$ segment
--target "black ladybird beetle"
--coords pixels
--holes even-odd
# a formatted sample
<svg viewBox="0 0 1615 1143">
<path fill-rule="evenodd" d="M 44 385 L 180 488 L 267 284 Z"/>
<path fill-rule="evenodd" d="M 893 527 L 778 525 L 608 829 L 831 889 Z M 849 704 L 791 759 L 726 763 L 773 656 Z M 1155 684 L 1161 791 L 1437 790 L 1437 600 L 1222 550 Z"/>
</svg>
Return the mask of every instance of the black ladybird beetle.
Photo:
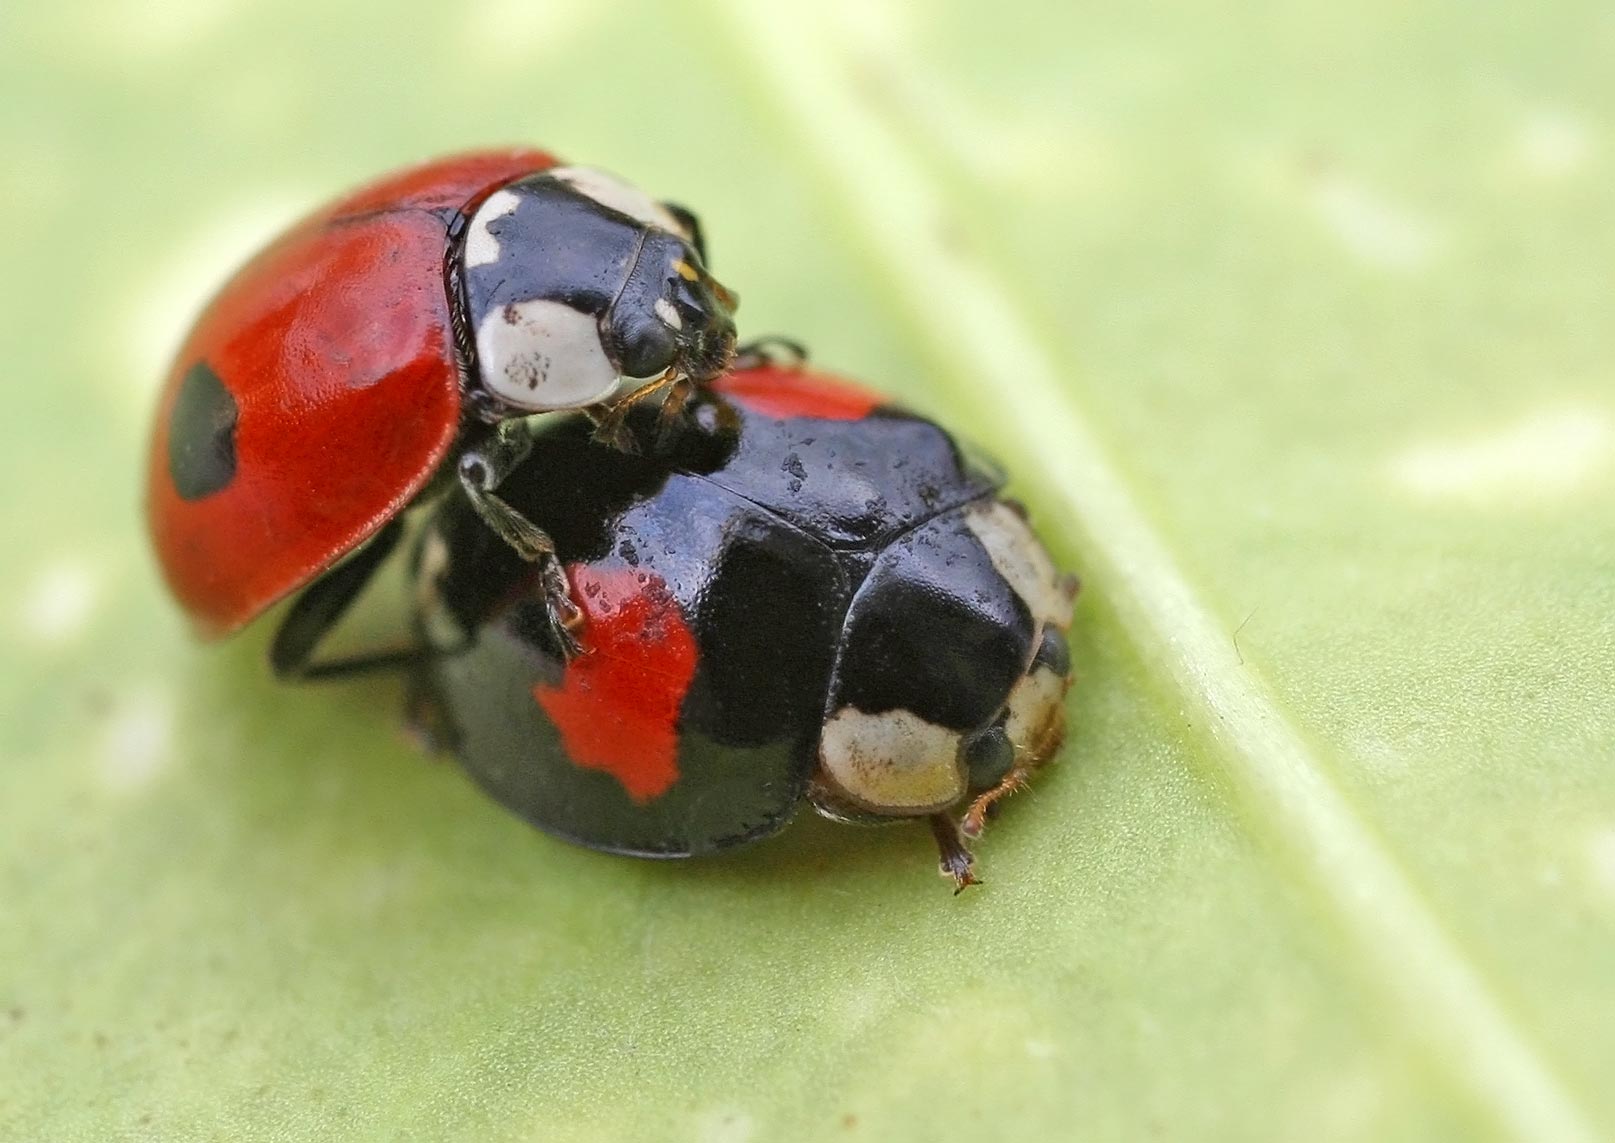
<svg viewBox="0 0 1615 1143">
<path fill-rule="evenodd" d="M 281 236 L 235 274 L 200 315 L 176 357 L 158 408 L 147 470 L 147 509 L 152 542 L 168 585 L 204 635 L 234 632 L 287 594 L 304 590 L 275 639 L 271 660 L 280 675 L 320 674 L 309 662 L 316 644 L 400 538 L 400 513 L 420 495 L 455 479 L 490 527 L 546 574 L 551 621 L 563 646 L 577 614 L 544 536 L 496 494 L 502 476 L 527 453 L 527 414 L 596 405 L 629 388 L 631 398 L 672 385 L 674 409 L 690 387 L 722 373 L 734 349 L 733 298 L 703 267 L 696 218 L 595 169 L 566 166 L 540 150 L 504 150 L 457 155 L 391 174 L 315 212 Z M 601 432 L 621 445 L 620 414 L 601 408 Z"/>
<path fill-rule="evenodd" d="M 426 737 L 450 750 L 494 797 L 543 830 L 591 848 L 650 858 L 700 855 L 765 837 L 783 828 L 804 799 L 829 818 L 860 823 L 928 819 L 941 850 L 943 871 L 959 889 L 975 881 L 969 849 L 999 798 L 1021 787 L 1061 744 L 1071 667 L 1066 638 L 1077 582 L 1059 573 L 1016 505 L 999 497 L 1002 475 L 968 458 L 944 429 L 854 385 L 799 367 L 761 359 L 721 379 L 654 455 L 627 455 L 592 444 L 587 421 L 569 417 L 540 432 L 532 459 L 508 475 L 501 492 L 551 536 L 584 616 L 577 657 L 563 657 L 546 620 L 542 580 L 487 529 L 465 501 L 446 500 L 429 521 L 416 554 L 415 593 L 421 638 L 434 652 L 419 659 L 412 686 L 413 719 Z"/>
</svg>

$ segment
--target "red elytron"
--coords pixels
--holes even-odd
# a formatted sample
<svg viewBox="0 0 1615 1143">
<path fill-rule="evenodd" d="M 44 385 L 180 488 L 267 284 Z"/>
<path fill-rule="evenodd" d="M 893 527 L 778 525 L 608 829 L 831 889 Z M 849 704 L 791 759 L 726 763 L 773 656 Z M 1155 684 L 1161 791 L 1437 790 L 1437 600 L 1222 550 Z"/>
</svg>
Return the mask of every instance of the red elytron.
<svg viewBox="0 0 1615 1143">
<path fill-rule="evenodd" d="M 843 421 L 855 421 L 867 416 L 886 400 L 881 395 L 846 380 L 801 370 L 751 369 L 736 371 L 714 382 L 714 388 L 745 408 L 760 415 L 778 419 L 802 417 Z"/>
<path fill-rule="evenodd" d="M 594 406 L 603 438 L 629 448 L 620 420 L 633 401 L 662 388 L 682 396 L 722 374 L 734 353 L 734 297 L 704 269 L 698 219 L 683 207 L 660 202 L 603 171 L 564 165 L 539 150 L 468 154 L 391 175 L 340 200 L 294 227 L 236 274 L 202 314 L 176 359 L 159 407 L 148 473 L 149 524 L 165 579 L 205 635 L 229 634 L 289 593 L 302 591 L 271 645 L 271 665 L 284 676 L 319 677 L 374 665 L 374 659 L 314 663 L 314 649 L 398 542 L 401 511 L 424 492 L 457 484 L 489 529 L 540 570 L 555 637 L 571 652 L 580 616 L 549 538 L 501 501 L 498 485 L 530 449 L 529 414 Z"/>
<path fill-rule="evenodd" d="M 557 164 L 551 155 L 537 150 L 508 150 L 450 157 L 388 177 L 314 213 L 241 269 L 208 305 L 177 356 L 159 405 L 147 478 L 148 522 L 164 576 L 173 592 L 205 636 L 227 635 L 302 586 L 376 532 L 422 490 L 451 450 L 460 427 L 462 396 L 444 274 L 451 224 L 502 185 Z M 175 437 L 227 423 L 234 433 L 193 444 Z M 205 479 L 183 488 L 176 481 L 176 456 L 184 472 L 203 466 Z"/>
</svg>

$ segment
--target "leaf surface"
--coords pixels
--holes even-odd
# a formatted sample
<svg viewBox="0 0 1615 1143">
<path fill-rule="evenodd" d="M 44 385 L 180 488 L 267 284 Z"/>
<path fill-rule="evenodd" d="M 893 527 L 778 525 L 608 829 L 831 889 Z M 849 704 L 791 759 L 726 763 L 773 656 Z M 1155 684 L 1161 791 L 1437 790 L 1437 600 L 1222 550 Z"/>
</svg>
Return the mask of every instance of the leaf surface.
<svg viewBox="0 0 1615 1143">
<path fill-rule="evenodd" d="M 1060 5 L 772 4 L 169 5 L 156 14 L 111 1 L 0 13 L 1 264 L 11 268 L 0 329 L 13 375 L 3 470 L 10 526 L 0 758 L 0 1138 L 856 1139 L 1593 1137 L 1614 1130 L 1615 930 L 1615 399 L 1611 395 L 1611 23 L 1592 5 L 1510 10 L 1391 4 L 1227 14 L 1175 2 L 1092 10 Z M 921 830 L 858 831 L 804 818 L 780 839 L 712 861 L 661 866 L 582 852 L 534 834 L 401 739 L 395 681 L 284 689 L 265 679 L 262 629 L 220 648 L 191 645 L 151 571 L 134 500 L 154 386 L 190 312 L 231 264 L 300 210 L 373 172 L 435 152 L 506 140 L 536 142 L 697 207 L 747 330 L 798 336 L 823 364 L 894 390 L 1001 456 L 1059 559 L 1084 575 L 1068 748 L 983 844 L 984 889 L 949 898 Z"/>
</svg>

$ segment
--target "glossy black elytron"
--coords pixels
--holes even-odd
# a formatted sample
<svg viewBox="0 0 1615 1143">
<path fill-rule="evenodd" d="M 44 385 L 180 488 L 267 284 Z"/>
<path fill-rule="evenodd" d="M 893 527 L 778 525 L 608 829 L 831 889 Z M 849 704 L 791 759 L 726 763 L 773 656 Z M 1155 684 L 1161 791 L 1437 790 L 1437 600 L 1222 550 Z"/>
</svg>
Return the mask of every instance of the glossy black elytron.
<svg viewBox="0 0 1615 1143">
<path fill-rule="evenodd" d="M 723 378 L 686 418 L 660 428 L 659 446 L 633 456 L 592 443 L 585 418 L 563 419 L 541 432 L 531 456 L 500 488 L 509 503 L 552 536 L 586 618 L 579 655 L 567 662 L 554 646 L 538 575 L 453 497 L 428 525 L 417 554 L 417 594 L 422 637 L 443 652 L 425 661 L 415 681 L 416 718 L 494 797 L 545 831 L 593 848 L 641 856 L 686 857 L 732 846 L 779 831 L 805 799 L 831 818 L 864 822 L 927 817 L 943 850 L 944 870 L 961 886 L 973 880 L 964 839 L 977 835 L 995 799 L 1019 787 L 1059 746 L 1070 663 L 1064 639 L 1075 581 L 1057 574 L 1017 508 L 998 497 L 1002 474 L 970 459 L 944 429 L 832 378 L 769 364 Z M 643 440 L 657 439 L 655 410 L 636 410 L 629 426 Z"/>
</svg>

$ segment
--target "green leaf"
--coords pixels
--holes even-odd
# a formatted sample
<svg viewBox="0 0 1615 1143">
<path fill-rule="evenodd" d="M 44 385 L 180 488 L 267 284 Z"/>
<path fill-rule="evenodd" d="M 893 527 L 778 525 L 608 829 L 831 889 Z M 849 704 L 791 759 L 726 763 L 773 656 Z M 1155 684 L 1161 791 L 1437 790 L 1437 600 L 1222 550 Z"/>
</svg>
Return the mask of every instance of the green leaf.
<svg viewBox="0 0 1615 1143">
<path fill-rule="evenodd" d="M 12 376 L 1 465 L 12 537 L 0 673 L 0 1138 L 406 1138 L 510 1139 L 1589 1138 L 1615 1131 L 1615 704 L 1615 325 L 1610 325 L 1612 26 L 1594 4 L 1463 9 L 1423 2 L 1228 12 L 1199 7 L 838 3 L 331 5 L 90 2 L 0 12 L 0 262 L 9 272 L 0 335 Z M 318 198 L 412 157 L 502 140 L 537 142 L 698 207 L 747 329 L 799 336 L 825 365 L 891 388 L 999 454 L 1061 561 L 1083 573 L 1068 748 L 983 844 L 984 889 L 949 897 L 921 829 L 856 830 L 804 819 L 779 839 L 713 861 L 651 865 L 584 852 L 532 833 L 401 738 L 396 681 L 286 689 L 266 680 L 263 629 L 219 648 L 192 645 L 150 568 L 136 500 L 151 402 L 167 353 L 199 300 L 237 258 Z"/>
</svg>

